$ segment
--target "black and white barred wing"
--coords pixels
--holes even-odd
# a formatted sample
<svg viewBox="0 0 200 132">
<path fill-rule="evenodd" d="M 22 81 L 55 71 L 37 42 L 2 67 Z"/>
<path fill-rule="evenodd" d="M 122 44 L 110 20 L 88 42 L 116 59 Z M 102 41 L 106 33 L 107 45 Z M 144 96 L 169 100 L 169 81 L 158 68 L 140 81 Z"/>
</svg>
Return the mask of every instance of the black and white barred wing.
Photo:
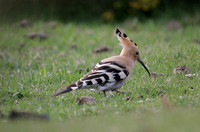
<svg viewBox="0 0 200 132">
<path fill-rule="evenodd" d="M 114 62 L 104 62 L 106 63 L 99 62 L 93 69 L 93 70 L 84 76 L 79 80 L 75 83 L 68 85 L 67 88 L 59 91 L 53 95 L 51 96 L 55 96 L 78 89 L 96 89 L 100 91 L 107 90 L 105 91 L 114 90 L 121 87 L 122 86 L 124 81 L 128 76 L 129 74 L 125 67 L 122 66 Z"/>
<path fill-rule="evenodd" d="M 127 70 L 122 66 L 116 63 L 112 62 L 108 62 L 104 63 L 100 62 L 93 68 L 93 70 L 83 77 L 78 81 L 76 83 L 77 87 L 73 89 L 81 89 L 88 88 L 100 90 L 100 91 L 105 90 L 110 90 L 116 86 L 118 86 L 115 84 L 117 84 L 124 80 L 128 77 L 129 74 Z"/>
</svg>

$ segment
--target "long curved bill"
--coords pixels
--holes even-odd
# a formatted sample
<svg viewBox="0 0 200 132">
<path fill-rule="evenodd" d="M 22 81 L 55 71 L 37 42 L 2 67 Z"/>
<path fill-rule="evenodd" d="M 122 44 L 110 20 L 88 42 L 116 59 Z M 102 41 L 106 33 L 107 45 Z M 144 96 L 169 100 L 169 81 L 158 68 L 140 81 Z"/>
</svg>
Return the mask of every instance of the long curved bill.
<svg viewBox="0 0 200 132">
<path fill-rule="evenodd" d="M 151 75 L 149 71 L 145 65 L 139 57 L 138 59 L 137 59 L 140 64 L 145 68 L 149 75 L 150 76 Z"/>
</svg>

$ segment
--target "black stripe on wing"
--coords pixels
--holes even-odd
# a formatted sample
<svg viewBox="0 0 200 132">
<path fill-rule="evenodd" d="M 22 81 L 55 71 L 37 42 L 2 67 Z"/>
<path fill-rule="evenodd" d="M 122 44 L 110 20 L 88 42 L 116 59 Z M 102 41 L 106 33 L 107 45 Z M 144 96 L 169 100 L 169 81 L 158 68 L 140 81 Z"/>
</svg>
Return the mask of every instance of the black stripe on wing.
<svg viewBox="0 0 200 132">
<path fill-rule="evenodd" d="M 92 81 L 86 81 L 86 84 L 89 85 L 93 85 Z"/>
<path fill-rule="evenodd" d="M 96 76 L 96 74 L 89 76 L 91 74 L 89 74 L 81 79 L 82 81 L 96 79 L 97 78 L 104 77 L 106 81 L 107 80 L 109 79 L 108 75 L 107 75 L 103 73 L 104 74 L 97 74 Z"/>
<path fill-rule="evenodd" d="M 127 77 L 129 74 L 129 72 L 127 70 L 123 70 L 123 71 L 126 75 Z"/>
<path fill-rule="evenodd" d="M 109 66 L 101 66 L 99 67 L 93 69 L 93 70 L 98 72 L 98 70 L 105 70 L 107 72 L 111 72 L 118 73 L 122 71 L 120 70 L 118 70 Z"/>
<path fill-rule="evenodd" d="M 123 78 L 122 80 L 119 74 L 115 74 L 114 77 L 114 79 L 118 82 L 123 80 Z"/>
<path fill-rule="evenodd" d="M 125 69 L 125 67 L 113 61 L 108 61 L 110 62 L 99 62 L 99 65 L 110 63 L 110 64 L 115 65 L 123 69 Z"/>
</svg>

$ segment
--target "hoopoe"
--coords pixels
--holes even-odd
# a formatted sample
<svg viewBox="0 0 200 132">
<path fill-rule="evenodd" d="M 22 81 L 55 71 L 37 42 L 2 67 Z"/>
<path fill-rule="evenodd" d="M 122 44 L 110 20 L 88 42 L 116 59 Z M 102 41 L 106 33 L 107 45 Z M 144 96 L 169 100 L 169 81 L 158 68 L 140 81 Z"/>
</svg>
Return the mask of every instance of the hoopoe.
<svg viewBox="0 0 200 132">
<path fill-rule="evenodd" d="M 61 94 L 80 89 L 95 89 L 103 92 L 106 97 L 106 91 L 116 91 L 123 86 L 126 81 L 130 76 L 133 70 L 133 68 L 137 60 L 144 68 L 145 68 L 149 75 L 150 75 L 150 73 L 146 66 L 144 64 L 139 57 L 140 56 L 138 48 L 136 43 L 129 39 L 125 33 L 121 33 L 120 29 L 116 29 L 115 33 L 122 46 L 122 50 L 119 56 L 115 56 L 107 58 L 102 60 L 98 63 L 96 65 L 92 70 L 81 78 L 75 83 L 68 85 L 65 90 L 61 90 L 51 96 L 57 96 Z"/>
</svg>

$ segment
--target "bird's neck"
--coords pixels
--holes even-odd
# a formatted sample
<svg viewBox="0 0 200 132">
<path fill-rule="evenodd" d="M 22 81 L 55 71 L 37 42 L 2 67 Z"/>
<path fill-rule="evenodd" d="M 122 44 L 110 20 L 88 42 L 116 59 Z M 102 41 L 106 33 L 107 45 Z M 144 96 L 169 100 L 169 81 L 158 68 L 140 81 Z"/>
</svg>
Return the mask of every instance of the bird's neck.
<svg viewBox="0 0 200 132">
<path fill-rule="evenodd" d="M 131 60 L 134 60 L 134 58 L 130 51 L 131 50 L 128 50 L 124 48 L 123 48 L 120 54 L 120 56 L 124 57 Z"/>
<path fill-rule="evenodd" d="M 135 60 L 136 61 L 133 56 L 132 54 L 131 56 L 131 52 L 123 48 L 120 54 L 120 57 L 124 58 L 125 61 L 126 59 L 126 63 L 128 66 L 128 71 L 131 73 L 135 64 Z"/>
</svg>

